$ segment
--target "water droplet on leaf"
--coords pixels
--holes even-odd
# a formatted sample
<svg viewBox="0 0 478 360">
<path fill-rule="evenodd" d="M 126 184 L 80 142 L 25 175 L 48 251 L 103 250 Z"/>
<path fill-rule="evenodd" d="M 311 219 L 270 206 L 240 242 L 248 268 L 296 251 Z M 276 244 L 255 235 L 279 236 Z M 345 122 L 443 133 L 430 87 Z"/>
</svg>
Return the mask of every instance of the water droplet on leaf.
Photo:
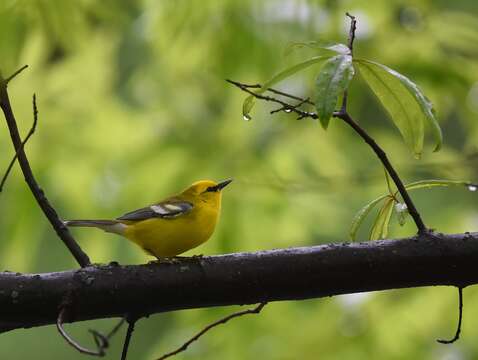
<svg viewBox="0 0 478 360">
<path fill-rule="evenodd" d="M 250 115 L 246 114 L 243 115 L 243 120 L 248 121 L 250 121 L 252 119 Z"/>
<path fill-rule="evenodd" d="M 395 208 L 398 213 L 407 211 L 408 209 L 406 204 L 404 203 L 397 203 L 395 206 Z"/>
<path fill-rule="evenodd" d="M 289 113 L 292 111 L 290 108 L 286 108 L 284 111 L 284 112 Z"/>
<path fill-rule="evenodd" d="M 468 190 L 472 192 L 473 192 L 477 191 L 478 187 L 475 185 L 470 184 L 469 186 L 468 184 Z"/>
</svg>

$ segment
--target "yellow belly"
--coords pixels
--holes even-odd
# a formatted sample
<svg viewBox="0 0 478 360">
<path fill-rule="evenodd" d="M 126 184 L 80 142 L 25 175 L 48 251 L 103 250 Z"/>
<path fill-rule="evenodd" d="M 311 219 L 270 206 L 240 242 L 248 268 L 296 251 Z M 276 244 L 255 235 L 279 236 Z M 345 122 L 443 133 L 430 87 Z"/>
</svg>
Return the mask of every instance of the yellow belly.
<svg viewBox="0 0 478 360">
<path fill-rule="evenodd" d="M 208 240 L 212 234 L 216 225 L 218 216 L 218 211 L 202 209 L 200 213 L 194 210 L 192 212 L 177 218 L 168 219 L 156 218 L 135 222 L 123 222 L 128 225 L 125 231 L 124 236 L 137 244 L 141 247 L 148 253 L 157 257 L 167 257 L 176 256 L 186 251 L 196 247 Z"/>
</svg>

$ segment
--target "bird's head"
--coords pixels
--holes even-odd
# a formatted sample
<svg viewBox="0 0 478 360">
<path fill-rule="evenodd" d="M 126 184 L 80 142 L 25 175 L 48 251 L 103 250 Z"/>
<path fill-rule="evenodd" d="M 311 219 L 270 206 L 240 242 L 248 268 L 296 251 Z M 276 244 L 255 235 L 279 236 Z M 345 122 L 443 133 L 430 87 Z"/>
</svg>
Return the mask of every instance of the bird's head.
<svg viewBox="0 0 478 360">
<path fill-rule="evenodd" d="M 201 180 L 194 183 L 183 192 L 184 195 L 194 197 L 204 202 L 212 204 L 217 204 L 221 199 L 221 192 L 228 184 L 232 182 L 232 179 L 229 179 L 218 183 L 210 180 Z"/>
</svg>

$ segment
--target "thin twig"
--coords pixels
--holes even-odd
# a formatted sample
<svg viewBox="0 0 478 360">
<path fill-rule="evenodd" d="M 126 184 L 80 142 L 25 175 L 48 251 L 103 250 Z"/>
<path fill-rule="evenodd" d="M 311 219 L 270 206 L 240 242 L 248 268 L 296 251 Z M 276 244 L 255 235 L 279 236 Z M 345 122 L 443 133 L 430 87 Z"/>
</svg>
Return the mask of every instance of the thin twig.
<svg viewBox="0 0 478 360">
<path fill-rule="evenodd" d="M 460 336 L 462 323 L 463 305 L 463 287 L 458 287 L 459 303 L 459 314 L 458 323 L 457 327 L 456 332 L 453 338 L 449 340 L 437 339 L 437 342 L 443 344 L 449 344 L 453 343 L 458 340 Z"/>
<path fill-rule="evenodd" d="M 137 320 L 136 318 L 134 319 L 129 319 L 129 316 L 127 319 L 128 322 L 128 326 L 126 336 L 124 341 L 122 353 L 121 358 L 121 360 L 126 360 L 129 346 L 132 334 L 134 330 L 135 324 Z"/>
<path fill-rule="evenodd" d="M 350 18 L 351 20 L 350 28 L 349 30 L 348 43 L 347 45 L 350 50 L 351 54 L 353 53 L 353 46 L 355 38 L 356 26 L 357 22 L 356 17 L 347 12 L 346 11 L 346 16 Z"/>
<path fill-rule="evenodd" d="M 265 90 L 276 94 L 279 95 L 303 102 L 312 105 L 314 105 L 314 103 L 308 99 L 304 99 L 298 96 L 294 95 L 272 88 L 268 88 Z M 260 88 L 263 86 L 260 84 L 247 84 L 241 83 L 228 79 L 226 79 L 226 81 L 241 88 L 248 88 L 246 89 L 255 88 Z"/>
<path fill-rule="evenodd" d="M 36 129 L 38 117 L 38 112 L 36 104 L 36 96 L 37 95 L 33 94 L 33 123 L 31 128 L 24 140 L 23 140 L 21 144 L 20 149 L 23 149 L 25 145 L 34 133 Z M 3 188 L 6 181 L 9 175 L 18 156 L 18 150 L 17 150 L 8 167 L 1 181 L 0 182 L 0 194 L 3 190 Z"/>
<path fill-rule="evenodd" d="M 25 179 L 38 204 L 56 232 L 58 236 L 64 243 L 79 264 L 83 267 L 90 265 L 89 257 L 84 253 L 58 215 L 56 211 L 51 205 L 40 187 L 36 181 L 32 171 L 27 157 L 22 146 L 22 141 L 20 137 L 16 120 L 12 110 L 7 90 L 7 81 L 12 79 L 19 73 L 21 69 L 5 80 L 0 76 L 0 106 L 4 114 L 9 130 L 12 142 L 22 171 Z"/>
<path fill-rule="evenodd" d="M 105 355 L 104 347 L 99 344 L 95 336 L 95 341 L 97 345 L 98 349 L 96 350 L 92 350 L 84 347 L 79 344 L 73 339 L 67 333 L 63 326 L 67 311 L 68 307 L 67 305 L 61 307 L 57 320 L 56 325 L 59 332 L 66 341 L 69 344 L 81 353 L 88 354 L 88 355 L 97 356 L 101 357 Z"/>
<path fill-rule="evenodd" d="M 276 103 L 282 105 L 282 107 L 291 109 L 291 112 L 298 114 L 300 118 L 307 118 L 318 119 L 318 115 L 315 113 L 301 110 L 295 106 L 279 99 L 272 97 L 256 93 L 249 89 L 248 86 L 236 81 L 231 80 L 227 79 L 226 81 L 237 87 L 243 91 L 259 99 L 270 102 Z M 310 104 L 314 104 L 310 100 L 308 101 L 299 97 L 292 95 L 288 96 L 292 98 L 292 96 L 297 100 L 306 102 Z M 285 97 L 285 93 L 281 93 L 284 95 Z"/>
<path fill-rule="evenodd" d="M 274 110 L 270 111 L 270 114 L 274 114 L 278 112 L 285 111 L 283 112 L 290 113 L 294 108 L 298 108 L 301 106 L 305 103 L 309 101 L 309 98 L 308 98 L 304 100 L 301 100 L 298 104 L 294 105 L 291 107 L 285 107 L 283 106 Z M 298 118 L 301 119 L 301 117 Z"/>
<path fill-rule="evenodd" d="M 110 340 L 122 326 L 125 322 L 125 318 L 122 318 L 105 337 L 102 333 L 98 331 L 93 329 L 92 329 L 87 330 L 92 334 L 98 349 L 103 348 L 101 349 L 106 350 L 109 346 L 109 342 Z"/>
<path fill-rule="evenodd" d="M 10 76 L 6 79 L 5 80 L 5 85 L 9 85 L 7 84 L 12 80 L 24 70 L 29 67 L 27 66 L 29 65 L 25 65 L 16 71 Z"/>
<path fill-rule="evenodd" d="M 257 314 L 261 312 L 261 311 L 268 302 L 263 302 L 258 304 L 255 308 L 236 312 L 225 317 L 215 322 L 210 324 L 203 329 L 177 349 L 160 357 L 156 360 L 163 360 L 175 355 L 186 350 L 190 344 L 194 342 L 207 332 L 218 325 L 223 324 L 234 318 L 249 314 Z"/>
<path fill-rule="evenodd" d="M 350 51 L 350 56 L 353 56 L 353 45 L 355 37 L 356 25 L 357 22 L 355 17 L 350 14 L 346 11 L 346 16 L 350 18 L 351 20 L 348 39 L 348 45 L 347 45 Z M 348 90 L 347 88 L 344 92 L 342 101 L 341 112 L 346 112 L 347 110 Z"/>
</svg>

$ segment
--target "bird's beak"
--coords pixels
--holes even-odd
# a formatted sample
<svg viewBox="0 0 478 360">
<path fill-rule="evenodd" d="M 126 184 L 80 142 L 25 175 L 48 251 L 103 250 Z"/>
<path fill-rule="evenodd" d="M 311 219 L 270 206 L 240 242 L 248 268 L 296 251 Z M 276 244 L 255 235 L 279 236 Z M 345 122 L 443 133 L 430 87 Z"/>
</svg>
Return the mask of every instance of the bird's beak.
<svg viewBox="0 0 478 360">
<path fill-rule="evenodd" d="M 223 189 L 225 187 L 232 182 L 232 179 L 228 179 L 228 180 L 223 181 L 217 184 L 216 187 L 217 191 L 219 191 Z"/>
</svg>

